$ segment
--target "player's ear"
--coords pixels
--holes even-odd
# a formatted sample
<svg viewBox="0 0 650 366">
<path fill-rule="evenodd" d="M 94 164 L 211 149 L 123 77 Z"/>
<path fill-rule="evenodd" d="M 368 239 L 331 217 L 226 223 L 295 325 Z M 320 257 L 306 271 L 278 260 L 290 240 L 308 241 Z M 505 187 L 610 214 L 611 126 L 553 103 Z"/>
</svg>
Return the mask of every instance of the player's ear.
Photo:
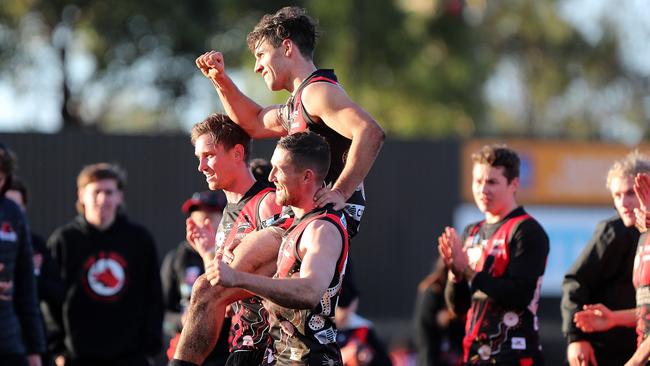
<svg viewBox="0 0 650 366">
<path fill-rule="evenodd" d="M 294 49 L 294 45 L 292 41 L 290 39 L 286 39 L 282 41 L 281 47 L 284 53 L 287 57 L 291 55 Z"/>
<path fill-rule="evenodd" d="M 233 148 L 233 153 L 235 158 L 239 160 L 243 160 L 244 158 L 244 149 L 243 145 L 239 144 L 236 144 Z"/>
<path fill-rule="evenodd" d="M 311 183 L 315 178 L 315 176 L 313 170 L 309 169 L 306 169 L 303 175 L 303 183 L 308 184 L 306 183 Z"/>
</svg>

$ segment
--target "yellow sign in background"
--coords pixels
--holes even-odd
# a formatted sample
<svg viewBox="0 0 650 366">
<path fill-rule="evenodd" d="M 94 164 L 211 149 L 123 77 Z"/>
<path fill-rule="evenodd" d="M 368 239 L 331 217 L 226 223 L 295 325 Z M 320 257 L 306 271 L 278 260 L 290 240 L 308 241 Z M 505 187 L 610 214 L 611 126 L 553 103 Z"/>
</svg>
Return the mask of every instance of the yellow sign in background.
<svg viewBox="0 0 650 366">
<path fill-rule="evenodd" d="M 518 200 L 522 203 L 530 204 L 587 205 L 609 205 L 613 202 L 606 188 L 606 174 L 614 161 L 622 158 L 628 153 L 636 148 L 645 153 L 650 153 L 650 144 L 644 144 L 637 147 L 630 147 L 624 145 L 601 143 L 523 140 L 508 140 L 504 141 L 476 139 L 464 142 L 461 154 L 462 196 L 465 201 L 473 202 L 471 187 L 471 155 L 485 144 L 504 143 L 518 152 L 522 162 Z"/>
</svg>

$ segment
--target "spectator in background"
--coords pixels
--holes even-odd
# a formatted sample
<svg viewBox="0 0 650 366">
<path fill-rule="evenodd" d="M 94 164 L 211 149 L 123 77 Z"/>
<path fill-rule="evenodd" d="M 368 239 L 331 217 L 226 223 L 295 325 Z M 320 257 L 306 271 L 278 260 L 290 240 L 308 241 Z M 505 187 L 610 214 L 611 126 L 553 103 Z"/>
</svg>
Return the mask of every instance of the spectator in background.
<svg viewBox="0 0 650 366">
<path fill-rule="evenodd" d="M 165 317 L 165 331 L 172 339 L 167 353 L 168 359 L 172 359 L 182 329 L 181 318 L 189 304 L 192 287 L 197 278 L 205 272 L 204 262 L 208 262 L 211 258 L 204 258 L 185 240 L 165 256 L 161 270 L 162 286 L 166 312 Z M 182 212 L 200 228 L 208 227 L 210 231 L 214 232 L 222 217 L 222 213 L 227 203 L 225 195 L 220 191 L 207 191 L 193 194 L 182 206 Z M 227 318 L 218 341 L 214 349 L 204 362 L 203 366 L 211 366 L 224 365 L 229 355 L 228 344 L 228 335 L 231 319 Z M 210 251 L 214 252 L 214 241 L 206 241 L 202 243 L 212 243 L 212 248 L 204 248 L 203 253 Z"/>
<path fill-rule="evenodd" d="M 567 359 L 571 366 L 585 365 L 616 366 L 622 365 L 633 355 L 635 348 L 635 333 L 633 328 L 617 328 L 604 332 L 585 334 L 574 323 L 574 315 L 588 304 L 601 304 L 612 310 L 632 309 L 635 305 L 635 291 L 632 280 L 633 264 L 640 233 L 635 226 L 636 222 L 634 210 L 639 208 L 639 201 L 634 192 L 634 179 L 637 173 L 650 172 L 650 157 L 634 151 L 612 165 L 607 175 L 607 188 L 611 192 L 617 215 L 599 223 L 592 238 L 584 248 L 579 256 L 565 275 L 562 287 L 563 293 L 561 306 L 562 314 L 562 329 L 567 342 Z"/>
<path fill-rule="evenodd" d="M 335 320 L 338 330 L 336 339 L 341 349 L 342 358 L 344 366 L 390 366 L 392 364 L 385 346 L 378 336 L 372 323 L 358 314 L 357 313 L 359 301 L 359 292 L 354 282 L 348 279 L 353 275 L 347 268 L 348 272 L 344 276 L 340 295 L 336 309 L 335 316 Z"/>
<path fill-rule="evenodd" d="M 65 286 L 65 300 L 62 307 L 52 311 L 63 333 L 57 342 L 61 355 L 57 360 L 57 365 L 76 366 L 149 366 L 149 359 L 159 353 L 161 346 L 163 309 L 157 250 L 153 238 L 145 228 L 128 220 L 120 210 L 123 203 L 124 173 L 116 166 L 104 162 L 83 167 L 77 179 L 78 198 L 77 205 L 79 216 L 53 233 L 48 240 L 48 246 L 58 267 Z"/>
<path fill-rule="evenodd" d="M 7 366 L 40 366 L 42 361 L 39 354 L 45 351 L 45 338 L 41 318 L 38 310 L 31 243 L 28 226 L 24 214 L 16 203 L 4 196 L 12 183 L 17 163 L 15 155 L 5 145 L 0 144 L 0 365 Z"/>
<path fill-rule="evenodd" d="M 261 158 L 251 159 L 250 168 L 256 181 L 268 182 L 269 175 L 271 171 L 272 167 L 269 161 L 265 159 Z M 268 183 L 272 185 L 272 183 Z"/>
<path fill-rule="evenodd" d="M 607 331 L 616 327 L 636 327 L 637 339 L 637 347 L 634 353 L 625 364 L 625 366 L 643 366 L 648 364 L 650 356 L 650 304 L 650 262 L 650 236 L 648 236 L 648 229 L 650 222 L 650 176 L 646 173 L 638 173 L 634 181 L 634 190 L 639 201 L 639 207 L 634 209 L 636 225 L 641 233 L 637 247 L 634 260 L 632 280 L 636 291 L 636 308 L 619 310 L 612 310 L 602 304 L 595 304 L 585 305 L 582 311 L 575 312 L 574 319 L 576 326 L 582 331 L 588 333 Z"/>
<path fill-rule="evenodd" d="M 464 334 L 464 320 L 454 315 L 447 307 L 444 297 L 444 290 L 447 283 L 447 270 L 442 259 L 438 258 L 431 273 L 419 283 L 414 316 L 415 334 L 415 344 L 418 355 L 418 366 L 449 366 L 460 365 L 462 361 L 462 342 Z"/>
<path fill-rule="evenodd" d="M 64 290 L 63 285 L 56 266 L 49 251 L 47 250 L 45 240 L 33 231 L 29 231 L 33 250 L 32 256 L 37 288 L 37 295 L 41 303 L 53 303 L 60 304 L 63 302 Z M 18 177 L 14 177 L 5 196 L 15 202 L 21 209 L 25 216 L 29 198 L 27 187 Z M 48 352 L 42 353 L 42 360 L 44 365 L 52 365 L 54 361 Z M 54 336 L 57 330 L 53 324 L 49 323 L 46 326 L 47 334 Z M 47 307 L 43 306 L 42 310 L 47 311 Z"/>
</svg>

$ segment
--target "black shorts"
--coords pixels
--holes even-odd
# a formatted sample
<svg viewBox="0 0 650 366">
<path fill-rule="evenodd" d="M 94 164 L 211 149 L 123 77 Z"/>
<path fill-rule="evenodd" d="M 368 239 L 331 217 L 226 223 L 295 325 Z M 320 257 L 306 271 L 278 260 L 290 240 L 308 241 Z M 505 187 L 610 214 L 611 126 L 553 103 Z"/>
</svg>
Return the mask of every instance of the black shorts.
<svg viewBox="0 0 650 366">
<path fill-rule="evenodd" d="M 261 350 L 240 350 L 232 352 L 229 356 L 225 366 L 254 366 L 262 364 L 264 357 L 266 349 Z"/>
</svg>

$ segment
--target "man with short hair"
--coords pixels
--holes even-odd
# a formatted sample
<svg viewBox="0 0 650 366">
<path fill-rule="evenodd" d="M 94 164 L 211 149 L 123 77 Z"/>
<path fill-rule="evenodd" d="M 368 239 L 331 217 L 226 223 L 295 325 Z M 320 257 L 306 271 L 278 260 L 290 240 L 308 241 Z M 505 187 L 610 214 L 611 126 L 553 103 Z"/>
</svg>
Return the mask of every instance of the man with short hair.
<svg viewBox="0 0 650 366">
<path fill-rule="evenodd" d="M 187 241 L 202 255 L 206 267 L 213 261 L 215 252 L 209 248 L 216 246 L 218 253 L 229 261 L 234 268 L 270 276 L 276 271 L 273 259 L 277 257 L 278 239 L 282 230 L 275 227 L 260 231 L 269 226 L 278 224 L 282 207 L 276 203 L 275 190 L 267 182 L 255 180 L 248 164 L 250 153 L 250 138 L 244 130 L 224 114 L 212 114 L 192 128 L 191 137 L 199 163 L 198 170 L 205 175 L 210 190 L 223 189 L 228 202 L 216 233 L 216 244 L 214 232 L 207 227 L 200 228 L 190 220 L 187 221 Z M 270 344 L 267 315 L 260 298 L 238 289 L 226 289 L 221 286 L 213 287 L 203 274 L 194 284 L 186 320 L 171 365 L 201 365 L 215 346 L 223 324 L 226 306 L 236 301 L 231 329 L 231 353 L 226 365 L 252 365 L 261 363 L 266 349 Z M 249 236 L 256 240 L 248 240 Z"/>
<path fill-rule="evenodd" d="M 571 366 L 587 365 L 612 366 L 622 365 L 633 355 L 635 348 L 635 331 L 631 328 L 615 328 L 605 332 L 593 333 L 584 333 L 574 324 L 574 315 L 586 305 L 601 304 L 612 310 L 621 310 L 635 308 L 635 291 L 632 280 L 633 264 L 640 233 L 635 226 L 636 222 L 634 210 L 639 208 L 639 201 L 634 192 L 634 178 L 639 173 L 650 173 L 650 157 L 634 151 L 613 164 L 608 172 L 606 185 L 612 196 L 617 215 L 599 223 L 593 236 L 566 274 L 562 285 L 563 293 L 561 306 L 563 322 L 563 332 L 568 343 L 567 352 L 567 360 Z"/>
<path fill-rule="evenodd" d="M 536 312 L 538 307 L 539 293 L 549 250 L 548 236 L 538 222 L 528 214 L 517 204 L 516 195 L 519 185 L 519 172 L 520 160 L 516 152 L 502 145 L 487 145 L 473 155 L 472 190 L 476 205 L 485 216 L 484 220 L 467 226 L 460 239 L 453 228 L 447 227 L 438 240 L 440 254 L 450 270 L 450 279 L 446 286 L 445 296 L 450 308 L 458 315 L 467 314 L 466 333 L 463 342 L 465 365 L 543 365 Z"/>
<path fill-rule="evenodd" d="M 74 220 L 55 230 L 48 240 L 48 246 L 58 267 L 65 286 L 65 299 L 61 308 L 51 310 L 63 333 L 60 338 L 55 340 L 59 347 L 60 356 L 56 363 L 65 362 L 65 366 L 149 366 L 149 359 L 157 355 L 161 350 L 163 309 L 157 250 L 153 238 L 147 229 L 130 221 L 120 210 L 124 201 L 125 174 L 116 166 L 105 162 L 84 166 L 77 179 L 77 207 L 79 214 Z"/>
<path fill-rule="evenodd" d="M 222 261 L 214 261 L 205 271 L 212 284 L 228 287 L 239 287 L 257 294 L 265 299 L 265 307 L 269 310 L 273 345 L 272 353 L 267 356 L 264 364 L 287 365 L 342 365 L 340 349 L 336 342 L 335 308 L 346 268 L 348 249 L 348 238 L 344 215 L 329 205 L 320 209 L 312 198 L 320 188 L 329 168 L 329 147 L 323 138 L 311 132 L 301 132 L 280 139 L 271 159 L 272 167 L 269 180 L 277 186 L 276 203 L 285 206 L 290 206 L 295 214 L 295 220 L 284 236 L 277 260 L 277 270 L 273 278 L 238 271 Z"/>
<path fill-rule="evenodd" d="M 38 309 L 29 227 L 22 211 L 15 202 L 6 197 L 6 193 L 12 183 L 17 164 L 17 160 L 13 152 L 0 143 L 0 364 L 4 366 L 41 366 L 40 353 L 45 352 L 45 338 L 42 323 Z"/>
<path fill-rule="evenodd" d="M 272 14 L 264 15 L 247 38 L 248 45 L 255 58 L 255 72 L 260 74 L 271 91 L 286 90 L 292 94 L 286 105 L 260 106 L 242 93 L 225 71 L 223 55 L 219 52 L 210 51 L 197 58 L 196 63 L 199 68 L 213 83 L 227 114 L 254 139 L 276 137 L 307 130 L 318 133 L 328 141 L 331 153 L 331 167 L 325 179 L 327 187 L 318 191 L 314 198 L 318 206 L 322 207 L 327 203 L 333 203 L 335 209 L 344 209 L 348 217 L 350 237 L 356 234 L 365 206 L 363 182 L 378 154 L 385 136 L 383 130 L 369 114 L 351 100 L 338 82 L 333 70 L 319 69 L 314 65 L 313 56 L 317 34 L 315 21 L 303 9 L 296 7 L 285 7 Z"/>
<path fill-rule="evenodd" d="M 638 173 L 634 179 L 634 190 L 640 206 L 634 209 L 635 215 L 635 222 L 641 233 L 636 250 L 633 267 L 632 282 L 635 289 L 636 307 L 631 309 L 617 310 L 611 310 L 603 304 L 593 304 L 585 305 L 582 311 L 575 312 L 574 319 L 576 326 L 585 333 L 604 332 L 616 327 L 636 327 L 637 341 L 637 348 L 624 366 L 644 366 L 648 364 L 650 356 L 650 308 L 650 254 L 650 238 L 648 231 L 650 220 L 650 175 L 646 173 Z"/>
<path fill-rule="evenodd" d="M 58 269 L 50 253 L 47 248 L 45 239 L 31 230 L 30 235 L 32 246 L 32 256 L 37 289 L 37 295 L 38 303 L 44 305 L 41 309 L 47 311 L 46 303 L 55 304 L 59 304 L 63 302 L 65 293 L 63 283 L 61 280 Z M 29 202 L 30 198 L 28 189 L 25 183 L 19 177 L 14 176 L 5 195 L 5 197 L 15 202 L 21 209 L 26 216 Z M 43 364 L 48 366 L 53 364 L 52 356 L 49 352 L 45 352 L 41 356 Z M 57 331 L 53 324 L 44 322 L 46 331 L 46 338 Z M 41 317 L 43 319 L 51 319 L 51 316 Z"/>
</svg>

